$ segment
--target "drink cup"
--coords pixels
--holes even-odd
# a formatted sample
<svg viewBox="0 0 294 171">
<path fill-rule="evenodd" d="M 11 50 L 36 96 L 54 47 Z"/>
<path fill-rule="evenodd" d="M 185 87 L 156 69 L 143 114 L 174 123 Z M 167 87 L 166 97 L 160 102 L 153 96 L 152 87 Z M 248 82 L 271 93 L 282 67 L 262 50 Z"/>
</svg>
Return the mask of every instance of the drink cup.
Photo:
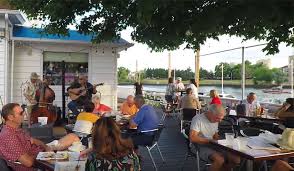
<svg viewBox="0 0 294 171">
<path fill-rule="evenodd" d="M 93 146 L 92 141 L 92 137 L 89 137 L 88 140 L 88 148 L 92 148 Z"/>
<path fill-rule="evenodd" d="M 48 117 L 38 117 L 38 123 L 40 123 L 40 125 L 46 125 L 48 120 Z"/>
<path fill-rule="evenodd" d="M 80 153 L 78 152 L 68 152 L 69 160 L 70 161 L 75 161 L 79 160 Z"/>
<path fill-rule="evenodd" d="M 232 146 L 234 139 L 234 134 L 232 133 L 225 133 L 226 144 L 229 146 Z"/>
</svg>

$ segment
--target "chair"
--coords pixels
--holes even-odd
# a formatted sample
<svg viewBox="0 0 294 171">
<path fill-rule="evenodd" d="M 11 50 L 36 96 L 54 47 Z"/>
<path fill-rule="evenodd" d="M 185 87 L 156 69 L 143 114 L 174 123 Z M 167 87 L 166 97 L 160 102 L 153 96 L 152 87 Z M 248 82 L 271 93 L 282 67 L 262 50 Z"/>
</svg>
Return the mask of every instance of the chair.
<svg viewBox="0 0 294 171">
<path fill-rule="evenodd" d="M 159 124 L 157 129 L 142 131 L 140 132 L 143 133 L 150 132 L 154 132 L 153 139 L 152 143 L 150 144 L 146 144 L 145 146 L 152 161 L 154 167 L 156 171 L 158 170 L 158 169 L 155 162 L 153 157 L 151 153 L 151 150 L 155 147 L 157 147 L 157 149 L 160 155 L 163 162 L 164 163 L 165 161 L 158 145 L 158 141 L 160 137 L 162 131 L 164 127 L 164 125 L 163 124 Z"/>
<path fill-rule="evenodd" d="M 4 159 L 0 158 L 0 170 L 3 171 L 12 171 L 12 169 L 8 166 L 6 161 Z"/>
<path fill-rule="evenodd" d="M 228 116 L 226 116 L 219 124 L 218 128 L 220 137 L 223 137 L 224 138 L 225 133 L 234 133 L 236 136 L 238 132 L 237 130 L 238 128 L 237 124 L 237 120 L 235 118 Z"/>
<path fill-rule="evenodd" d="M 182 109 L 182 118 L 180 122 L 180 129 L 181 133 L 183 129 L 183 124 L 186 123 L 190 123 L 195 115 L 197 114 L 197 109 Z"/>
<path fill-rule="evenodd" d="M 209 166 L 210 164 L 209 162 L 201 158 L 199 155 L 200 148 L 199 147 L 197 144 L 192 144 L 189 139 L 190 125 L 190 123 L 186 123 L 184 126 L 184 128 L 181 132 L 184 138 L 185 138 L 186 148 L 187 146 L 187 151 L 185 157 L 185 161 L 183 163 L 182 170 L 185 163 L 188 159 L 188 158 L 193 157 L 196 159 L 197 165 L 197 171 L 200 171 L 200 161 L 201 161 L 205 162 L 205 166 Z"/>
<path fill-rule="evenodd" d="M 238 104 L 236 107 L 236 111 L 237 115 L 246 116 L 246 105 L 244 104 Z"/>
</svg>

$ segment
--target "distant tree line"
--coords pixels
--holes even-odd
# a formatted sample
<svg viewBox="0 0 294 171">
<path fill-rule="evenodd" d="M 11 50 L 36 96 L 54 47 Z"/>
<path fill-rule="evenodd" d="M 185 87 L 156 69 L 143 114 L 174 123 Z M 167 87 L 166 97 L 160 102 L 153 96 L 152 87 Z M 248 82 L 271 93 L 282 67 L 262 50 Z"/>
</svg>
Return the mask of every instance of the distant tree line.
<svg viewBox="0 0 294 171">
<path fill-rule="evenodd" d="M 281 84 L 287 81 L 287 75 L 280 70 L 281 69 L 275 68 L 271 69 L 262 63 L 253 64 L 249 61 L 245 61 L 245 71 L 246 71 L 245 75 L 246 79 L 253 79 L 254 84 L 266 84 L 270 83 Z M 213 79 L 221 79 L 222 66 L 223 64 L 223 75 L 225 80 L 239 80 L 243 77 L 241 76 L 242 64 L 231 64 L 224 62 L 215 66 L 214 71 L 210 71 L 200 67 L 200 79 L 212 80 Z M 141 71 L 141 78 L 148 79 L 166 79 L 168 75 L 168 70 L 163 68 L 148 68 Z M 194 77 L 194 73 L 190 67 L 184 70 L 175 70 L 176 77 L 182 77 L 183 80 L 188 80 Z M 130 72 L 127 68 L 119 67 L 118 72 L 119 81 L 126 81 Z M 172 78 L 174 74 L 174 70 L 172 70 Z"/>
</svg>

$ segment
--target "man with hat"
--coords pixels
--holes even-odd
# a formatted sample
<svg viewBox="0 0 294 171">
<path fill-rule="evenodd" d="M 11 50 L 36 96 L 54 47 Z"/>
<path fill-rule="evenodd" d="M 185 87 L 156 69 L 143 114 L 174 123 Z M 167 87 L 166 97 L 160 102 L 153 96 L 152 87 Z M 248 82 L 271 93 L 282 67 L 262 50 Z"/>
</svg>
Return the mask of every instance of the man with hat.
<svg viewBox="0 0 294 171">
<path fill-rule="evenodd" d="M 36 91 L 38 88 L 40 80 L 39 81 L 39 76 L 36 72 L 32 72 L 30 77 L 30 81 L 27 81 L 25 84 L 23 91 L 23 95 L 24 95 L 27 106 L 27 111 L 29 116 L 29 118 L 32 111 L 33 105 L 35 105 L 37 102 L 35 98 L 36 95 Z"/>
<path fill-rule="evenodd" d="M 181 91 L 184 91 L 185 89 L 185 87 L 183 83 L 182 84 L 182 79 L 181 77 L 177 77 L 175 84 L 175 92 L 174 97 L 173 97 L 176 103 L 178 103 L 181 95 Z"/>
</svg>

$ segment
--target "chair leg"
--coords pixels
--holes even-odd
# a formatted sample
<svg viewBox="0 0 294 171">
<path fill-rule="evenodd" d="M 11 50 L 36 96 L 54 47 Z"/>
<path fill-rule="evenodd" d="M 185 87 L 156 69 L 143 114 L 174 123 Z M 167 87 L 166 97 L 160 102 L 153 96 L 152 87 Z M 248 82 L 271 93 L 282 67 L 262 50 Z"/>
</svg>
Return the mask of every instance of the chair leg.
<svg viewBox="0 0 294 171">
<path fill-rule="evenodd" d="M 166 114 L 167 113 L 163 112 L 161 120 L 161 123 L 163 123 L 166 117 Z"/>
<path fill-rule="evenodd" d="M 180 123 L 180 132 L 182 132 L 183 126 L 183 120 L 181 120 Z"/>
<path fill-rule="evenodd" d="M 156 145 L 157 149 L 162 159 L 163 163 L 165 163 L 165 161 L 162 154 L 160 149 L 157 143 Z"/>
<path fill-rule="evenodd" d="M 151 151 L 149 147 L 146 147 L 150 157 L 152 161 L 154 167 L 156 171 L 157 171 L 157 167 L 155 162 L 151 153 Z"/>
<path fill-rule="evenodd" d="M 197 150 L 196 155 L 197 160 L 196 158 L 197 162 L 197 171 L 200 171 L 200 163 L 199 152 Z"/>
</svg>

